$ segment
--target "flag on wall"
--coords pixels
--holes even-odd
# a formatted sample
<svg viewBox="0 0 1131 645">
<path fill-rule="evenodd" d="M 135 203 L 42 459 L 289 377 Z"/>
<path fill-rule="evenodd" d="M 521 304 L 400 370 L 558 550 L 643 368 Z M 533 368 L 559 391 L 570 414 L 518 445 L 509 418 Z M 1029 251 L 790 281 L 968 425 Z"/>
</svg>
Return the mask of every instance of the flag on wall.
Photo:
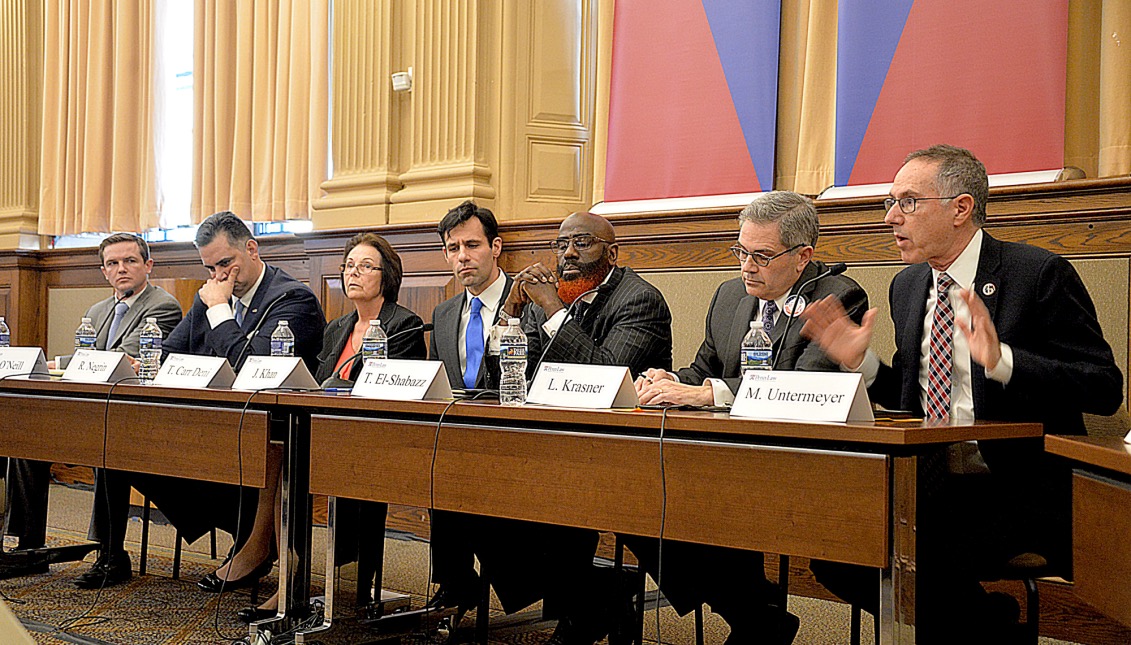
<svg viewBox="0 0 1131 645">
<path fill-rule="evenodd" d="M 1055 169 L 1063 167 L 1068 1 L 1006 2 L 987 0 L 840 0 L 838 18 L 836 145 L 835 177 L 837 186 L 888 182 L 910 151 L 937 143 L 950 143 L 971 149 L 986 165 L 990 174 Z"/>
<path fill-rule="evenodd" d="M 605 192 L 605 201 L 618 201 L 758 192 L 772 188 L 776 121 L 780 16 L 780 0 L 618 0 L 615 8 Z"/>
</svg>

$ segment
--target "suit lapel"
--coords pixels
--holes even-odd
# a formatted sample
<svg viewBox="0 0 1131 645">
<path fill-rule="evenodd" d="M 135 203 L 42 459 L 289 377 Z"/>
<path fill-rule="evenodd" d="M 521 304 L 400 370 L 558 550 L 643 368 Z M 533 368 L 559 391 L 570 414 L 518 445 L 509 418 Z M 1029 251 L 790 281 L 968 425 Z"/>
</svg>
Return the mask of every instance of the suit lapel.
<svg viewBox="0 0 1131 645">
<path fill-rule="evenodd" d="M 737 308 L 727 340 L 727 344 L 723 349 L 721 357 L 724 363 L 724 369 L 729 369 L 730 366 L 738 366 L 742 340 L 749 331 L 749 324 L 759 308 L 759 298 L 747 294 L 738 301 Z"/>
<path fill-rule="evenodd" d="M 983 231 L 983 237 L 977 272 L 971 288 L 984 303 L 995 326 L 999 325 L 996 314 L 998 306 L 998 292 L 1002 286 L 1000 272 L 1001 262 L 1001 244 Z M 979 418 L 984 410 L 986 382 L 985 369 L 977 369 L 971 358 L 971 370 L 972 392 L 975 418 Z"/>
</svg>

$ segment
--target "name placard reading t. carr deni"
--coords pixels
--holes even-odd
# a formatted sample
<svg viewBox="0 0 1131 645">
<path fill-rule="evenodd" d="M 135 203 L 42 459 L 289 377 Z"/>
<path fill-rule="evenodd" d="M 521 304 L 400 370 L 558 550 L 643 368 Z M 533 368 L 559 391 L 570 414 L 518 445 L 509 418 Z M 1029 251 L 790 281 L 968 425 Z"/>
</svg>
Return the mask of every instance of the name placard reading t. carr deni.
<svg viewBox="0 0 1131 645">
<path fill-rule="evenodd" d="M 38 347 L 0 347 L 0 378 L 18 375 L 48 375 L 48 369 L 42 349 Z"/>
<path fill-rule="evenodd" d="M 439 361 L 385 359 L 369 359 L 365 364 L 352 390 L 351 395 L 367 398 L 391 400 L 433 400 L 450 399 L 452 394 L 446 371 L 442 369 L 443 363 Z"/>
<path fill-rule="evenodd" d="M 244 362 L 232 386 L 236 390 L 260 390 L 286 388 L 299 389 L 317 389 L 317 384 L 300 357 L 272 356 L 249 356 Z"/>
<path fill-rule="evenodd" d="M 236 377 L 226 357 L 203 356 L 182 354 L 169 354 L 154 381 L 155 385 L 172 387 L 225 389 L 230 387 Z"/>
<path fill-rule="evenodd" d="M 874 420 L 870 403 L 860 374 L 848 373 L 751 370 L 745 374 L 730 412 L 731 416 L 779 420 L 841 422 L 851 421 L 870 422 Z"/>
<path fill-rule="evenodd" d="M 627 367 L 553 363 L 543 363 L 535 377 L 527 398 L 527 402 L 554 406 L 592 409 L 631 408 L 636 406 L 639 402 Z"/>
</svg>

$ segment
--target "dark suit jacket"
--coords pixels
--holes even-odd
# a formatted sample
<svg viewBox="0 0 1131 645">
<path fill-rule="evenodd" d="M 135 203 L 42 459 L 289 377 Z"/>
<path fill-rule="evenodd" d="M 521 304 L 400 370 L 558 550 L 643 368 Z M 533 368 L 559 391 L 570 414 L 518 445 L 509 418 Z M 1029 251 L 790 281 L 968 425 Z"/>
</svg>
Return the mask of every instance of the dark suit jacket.
<svg viewBox="0 0 1131 645">
<path fill-rule="evenodd" d="M 430 360 L 438 360 L 443 361 L 451 387 L 458 389 L 463 387 L 463 375 L 460 369 L 459 350 L 458 346 L 460 321 L 463 307 L 466 300 L 466 289 L 437 306 L 433 311 L 432 320 L 434 327 L 430 340 L 429 355 Z M 502 311 L 502 305 L 505 301 L 513 284 L 513 279 L 505 274 L 505 284 L 492 325 L 497 322 Z M 477 389 L 485 387 L 488 362 L 486 355 L 481 363 L 476 385 Z"/>
<path fill-rule="evenodd" d="M 1001 341 L 1012 347 L 1014 358 L 1013 374 L 1007 386 L 986 378 L 984 368 L 971 361 L 975 419 L 985 420 L 1042 422 L 1046 433 L 1084 434 L 1082 412 L 1112 415 L 1122 403 L 1122 376 L 1099 326 L 1092 301 L 1074 268 L 1064 259 L 1045 250 L 1023 244 L 1002 242 L 984 234 L 974 289 L 988 309 Z M 979 441 L 979 446 L 1000 497 L 1001 521 L 1013 534 L 1010 541 L 1024 540 L 1022 550 L 1036 550 L 1052 559 L 1067 561 L 1069 539 L 1070 482 L 1068 469 L 1044 455 L 1042 440 L 1038 439 Z M 887 407 L 911 410 L 921 414 L 919 371 L 924 318 L 932 271 L 926 263 L 907 267 L 894 278 L 889 293 L 897 347 L 891 367 L 883 366 L 869 391 L 873 399 Z M 987 296 L 986 285 L 994 286 Z"/>
<path fill-rule="evenodd" d="M 113 339 L 108 339 L 111 318 L 116 302 L 113 296 L 92 305 L 85 315 L 91 318 L 93 324 L 99 326 L 96 347 L 100 349 L 111 350 L 118 349 L 134 357 L 138 356 L 140 345 L 140 334 L 147 317 L 154 317 L 166 338 L 180 321 L 182 317 L 181 307 L 176 298 L 156 285 L 148 284 L 125 314 Z"/>
<path fill-rule="evenodd" d="M 651 367 L 671 368 L 672 356 L 671 315 L 663 295 L 630 268 L 615 267 L 608 281 L 600 287 L 593 302 L 561 326 L 553 343 L 547 346 L 550 339 L 541 328 L 547 317 L 541 308 L 533 304 L 526 306 L 523 317 L 523 327 L 528 339 L 528 378 L 532 378 L 540 361 L 606 365 L 619 365 L 629 367 L 633 376 Z"/>
<path fill-rule="evenodd" d="M 287 320 L 295 338 L 295 352 L 313 373 L 317 369 L 325 322 L 325 317 L 313 292 L 304 284 L 296 280 L 280 269 L 264 265 L 265 275 L 245 315 L 242 327 L 230 319 L 212 330 L 206 315 L 207 308 L 197 294 L 187 315 L 165 340 L 163 346 L 164 354 L 179 353 L 226 357 L 237 372 L 241 366 L 235 362 L 242 352 L 241 364 L 247 355 L 270 355 L 270 337 L 280 320 Z M 244 353 L 247 337 L 258 325 L 258 330 L 250 342 L 250 348 Z M 267 312 L 268 307 L 285 294 L 289 294 Z M 268 317 L 260 323 L 265 313 Z"/>
<path fill-rule="evenodd" d="M 388 349 L 390 359 L 424 359 L 426 355 L 422 320 L 414 312 L 394 302 L 385 301 L 378 316 L 388 337 L 417 327 L 417 332 L 410 332 L 391 340 Z M 348 342 L 354 327 L 358 321 L 358 314 L 356 310 L 327 324 L 323 337 L 322 352 L 318 357 L 319 365 L 313 377 L 320 383 L 332 375 L 343 350 Z M 350 380 L 356 380 L 363 366 L 363 362 L 359 359 L 355 359 L 350 369 Z"/>
<path fill-rule="evenodd" d="M 708 378 L 723 378 L 732 392 L 736 392 L 741 380 L 739 358 L 742 340 L 749 331 L 749 322 L 759 316 L 759 299 L 746 293 L 741 277 L 720 284 L 713 298 L 706 319 L 705 337 L 692 365 L 678 371 L 680 382 L 697 386 Z M 776 369 L 807 371 L 838 371 L 838 365 L 827 357 L 818 345 L 799 335 L 804 322 L 797 318 L 789 325 L 789 319 L 783 312 L 774 328 L 771 338 L 775 351 Z M 832 294 L 837 296 L 852 319 L 858 323 L 868 308 L 867 295 L 855 281 L 842 275 L 824 277 L 809 285 L 800 294 L 808 304 Z M 821 262 L 811 261 L 799 277 L 794 286 L 800 286 L 828 268 Z"/>
</svg>

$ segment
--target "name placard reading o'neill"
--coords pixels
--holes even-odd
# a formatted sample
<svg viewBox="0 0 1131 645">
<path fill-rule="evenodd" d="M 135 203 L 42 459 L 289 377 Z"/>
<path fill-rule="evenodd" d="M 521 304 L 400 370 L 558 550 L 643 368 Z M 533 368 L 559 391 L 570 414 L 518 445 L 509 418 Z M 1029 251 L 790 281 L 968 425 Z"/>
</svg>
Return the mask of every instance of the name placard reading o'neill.
<svg viewBox="0 0 1131 645">
<path fill-rule="evenodd" d="M 22 376 L 31 374 L 47 376 L 48 370 L 42 349 L 38 347 L 2 347 L 0 351 L 0 378 L 17 375 Z"/>
<path fill-rule="evenodd" d="M 440 361 L 384 359 L 383 360 L 371 359 L 366 362 L 351 392 L 351 396 L 390 400 L 431 400 L 450 399 L 452 394 L 446 371 Z"/>
<path fill-rule="evenodd" d="M 631 408 L 636 406 L 639 402 L 627 367 L 553 363 L 542 363 L 527 396 L 527 402 L 554 406 L 592 409 Z"/>
<path fill-rule="evenodd" d="M 870 422 L 875 420 L 861 374 L 850 373 L 752 370 L 745 374 L 730 412 L 731 416 L 779 420 L 841 422 L 851 421 Z"/>
</svg>

